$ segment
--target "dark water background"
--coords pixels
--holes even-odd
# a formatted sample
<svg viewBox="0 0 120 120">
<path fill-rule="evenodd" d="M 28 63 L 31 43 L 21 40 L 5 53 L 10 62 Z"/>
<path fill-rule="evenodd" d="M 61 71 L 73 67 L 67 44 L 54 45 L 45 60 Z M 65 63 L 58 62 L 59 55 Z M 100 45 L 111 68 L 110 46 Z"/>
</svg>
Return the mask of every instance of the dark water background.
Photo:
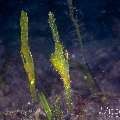
<svg viewBox="0 0 120 120">
<path fill-rule="evenodd" d="M 70 36 L 70 32 L 74 30 L 73 26 L 68 15 L 68 8 L 66 0 L 37 0 L 35 1 L 27 0 L 23 2 L 22 0 L 17 0 L 13 1 L 9 0 L 5 1 L 1 0 L 0 3 L 0 25 L 1 27 L 0 32 L 1 44 L 4 44 L 5 48 L 11 53 L 19 48 L 19 38 L 20 34 L 19 27 L 19 23 L 20 13 L 22 9 L 28 11 L 29 19 L 29 32 L 30 41 L 35 43 L 37 42 L 42 44 L 38 47 L 44 47 L 43 46 L 47 49 L 42 51 L 44 51 L 48 52 L 47 48 L 51 48 L 51 44 L 52 44 L 50 36 L 47 19 L 48 17 L 48 11 L 53 11 L 57 19 L 57 22 L 58 26 L 61 36 L 62 40 L 64 41 L 66 46 L 71 47 L 75 42 L 71 39 L 67 37 L 65 40 L 66 36 Z M 92 34 L 94 38 L 93 40 L 99 42 L 103 40 L 108 43 L 113 42 L 112 44 L 116 42 L 115 40 L 113 41 L 110 40 L 116 38 L 114 37 L 119 37 L 119 30 L 114 32 L 113 27 L 117 24 L 119 24 L 119 8 L 120 4 L 119 0 L 114 1 L 112 0 L 91 0 L 93 1 L 85 0 L 77 0 L 73 3 L 76 7 L 76 13 L 74 13 L 78 16 L 80 24 L 84 24 L 81 28 L 81 32 L 83 33 L 83 37 L 85 33 L 89 33 L 87 39 L 86 37 L 85 42 L 89 42 L 89 34 L 91 35 Z M 34 40 L 37 38 L 42 36 L 48 38 L 44 41 L 43 42 L 40 38 L 39 40 Z M 35 45 L 37 48 L 39 44 Z M 120 28 L 116 28 L 114 29 L 118 29 Z"/>
</svg>

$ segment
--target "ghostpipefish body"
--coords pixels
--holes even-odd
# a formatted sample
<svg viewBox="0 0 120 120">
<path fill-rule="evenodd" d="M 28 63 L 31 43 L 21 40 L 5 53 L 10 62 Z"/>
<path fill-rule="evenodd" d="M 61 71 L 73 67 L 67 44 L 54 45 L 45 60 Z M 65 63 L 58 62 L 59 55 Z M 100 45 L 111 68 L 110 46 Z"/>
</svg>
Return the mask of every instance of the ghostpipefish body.
<svg viewBox="0 0 120 120">
<path fill-rule="evenodd" d="M 54 16 L 52 12 L 49 12 L 49 25 L 51 29 L 52 34 L 55 45 L 55 49 L 51 56 L 51 59 L 50 60 L 55 69 L 59 74 L 63 81 L 65 90 L 66 98 L 67 102 L 70 108 L 71 104 L 70 106 L 71 102 L 71 87 L 70 82 L 69 67 L 68 56 L 65 56 L 68 54 L 66 50 L 66 53 L 65 50 L 63 46 L 60 41 L 60 39 L 57 28 L 55 21 L 55 20 Z"/>
</svg>

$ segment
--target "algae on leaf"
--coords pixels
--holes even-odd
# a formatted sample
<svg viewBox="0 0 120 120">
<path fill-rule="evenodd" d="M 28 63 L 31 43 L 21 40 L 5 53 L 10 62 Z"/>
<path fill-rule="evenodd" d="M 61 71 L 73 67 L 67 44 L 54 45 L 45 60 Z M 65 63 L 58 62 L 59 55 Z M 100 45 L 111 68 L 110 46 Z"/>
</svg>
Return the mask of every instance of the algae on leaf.
<svg viewBox="0 0 120 120">
<path fill-rule="evenodd" d="M 36 82 L 35 75 L 34 64 L 31 52 L 29 47 L 28 38 L 28 17 L 26 12 L 22 11 L 21 14 L 20 24 L 21 30 L 21 51 L 20 51 L 24 66 L 24 68 L 27 74 L 29 81 L 29 85 L 30 91 L 32 98 L 32 100 L 36 100 L 37 96 L 36 87 Z M 40 100 L 41 103 L 43 108 L 45 111 L 48 118 L 48 120 L 51 120 L 52 116 L 52 115 L 49 105 L 45 96 L 42 92 L 39 96 Z"/>
<path fill-rule="evenodd" d="M 40 102 L 47 116 L 48 120 L 52 120 L 52 113 L 47 100 L 44 94 L 41 92 L 39 95 Z"/>
<path fill-rule="evenodd" d="M 75 6 L 73 6 L 73 2 L 76 2 L 73 0 L 67 0 L 69 9 L 69 13 L 71 20 L 72 21 L 75 28 L 76 34 L 78 38 L 80 45 L 81 50 L 82 58 L 84 62 L 84 63 L 82 66 L 79 62 L 78 66 L 80 67 L 82 68 L 80 68 L 82 72 L 83 72 L 86 77 L 85 76 L 85 81 L 88 88 L 91 92 L 93 94 L 101 91 L 98 85 L 97 84 L 96 80 L 94 78 L 91 73 L 90 68 L 87 62 L 86 57 L 84 52 L 84 48 L 83 43 L 81 36 L 80 25 L 78 24 L 78 20 L 76 16 L 74 16 L 74 14 Z"/>
<path fill-rule="evenodd" d="M 64 48 L 60 41 L 60 39 L 57 28 L 55 21 L 55 20 L 54 16 L 52 12 L 49 12 L 49 17 L 48 19 L 49 25 L 51 29 L 52 34 L 55 45 L 55 50 L 53 54 L 52 52 L 51 58 L 50 60 L 55 69 L 59 74 L 63 80 L 65 91 L 66 97 L 66 101 L 69 107 L 71 106 L 71 89 L 70 82 L 69 67 L 68 58 L 66 56 Z"/>
<path fill-rule="evenodd" d="M 73 7 L 73 1 L 75 0 L 67 0 L 69 9 L 69 14 L 75 28 L 77 37 L 78 37 L 81 49 L 83 49 L 83 44 L 82 39 L 80 33 L 80 27 L 78 23 L 78 19 L 74 17 L 74 13 L 75 7 Z M 84 58 L 83 59 L 84 61 Z"/>
<path fill-rule="evenodd" d="M 20 51 L 22 59 L 24 66 L 24 68 L 27 74 L 29 80 L 29 84 L 30 92 L 33 100 L 34 99 L 36 98 L 36 91 L 35 86 L 36 88 L 35 74 L 34 65 L 32 55 L 29 47 L 28 38 L 28 16 L 26 12 L 22 10 L 21 13 L 20 23 L 21 33 L 21 49 Z"/>
</svg>

